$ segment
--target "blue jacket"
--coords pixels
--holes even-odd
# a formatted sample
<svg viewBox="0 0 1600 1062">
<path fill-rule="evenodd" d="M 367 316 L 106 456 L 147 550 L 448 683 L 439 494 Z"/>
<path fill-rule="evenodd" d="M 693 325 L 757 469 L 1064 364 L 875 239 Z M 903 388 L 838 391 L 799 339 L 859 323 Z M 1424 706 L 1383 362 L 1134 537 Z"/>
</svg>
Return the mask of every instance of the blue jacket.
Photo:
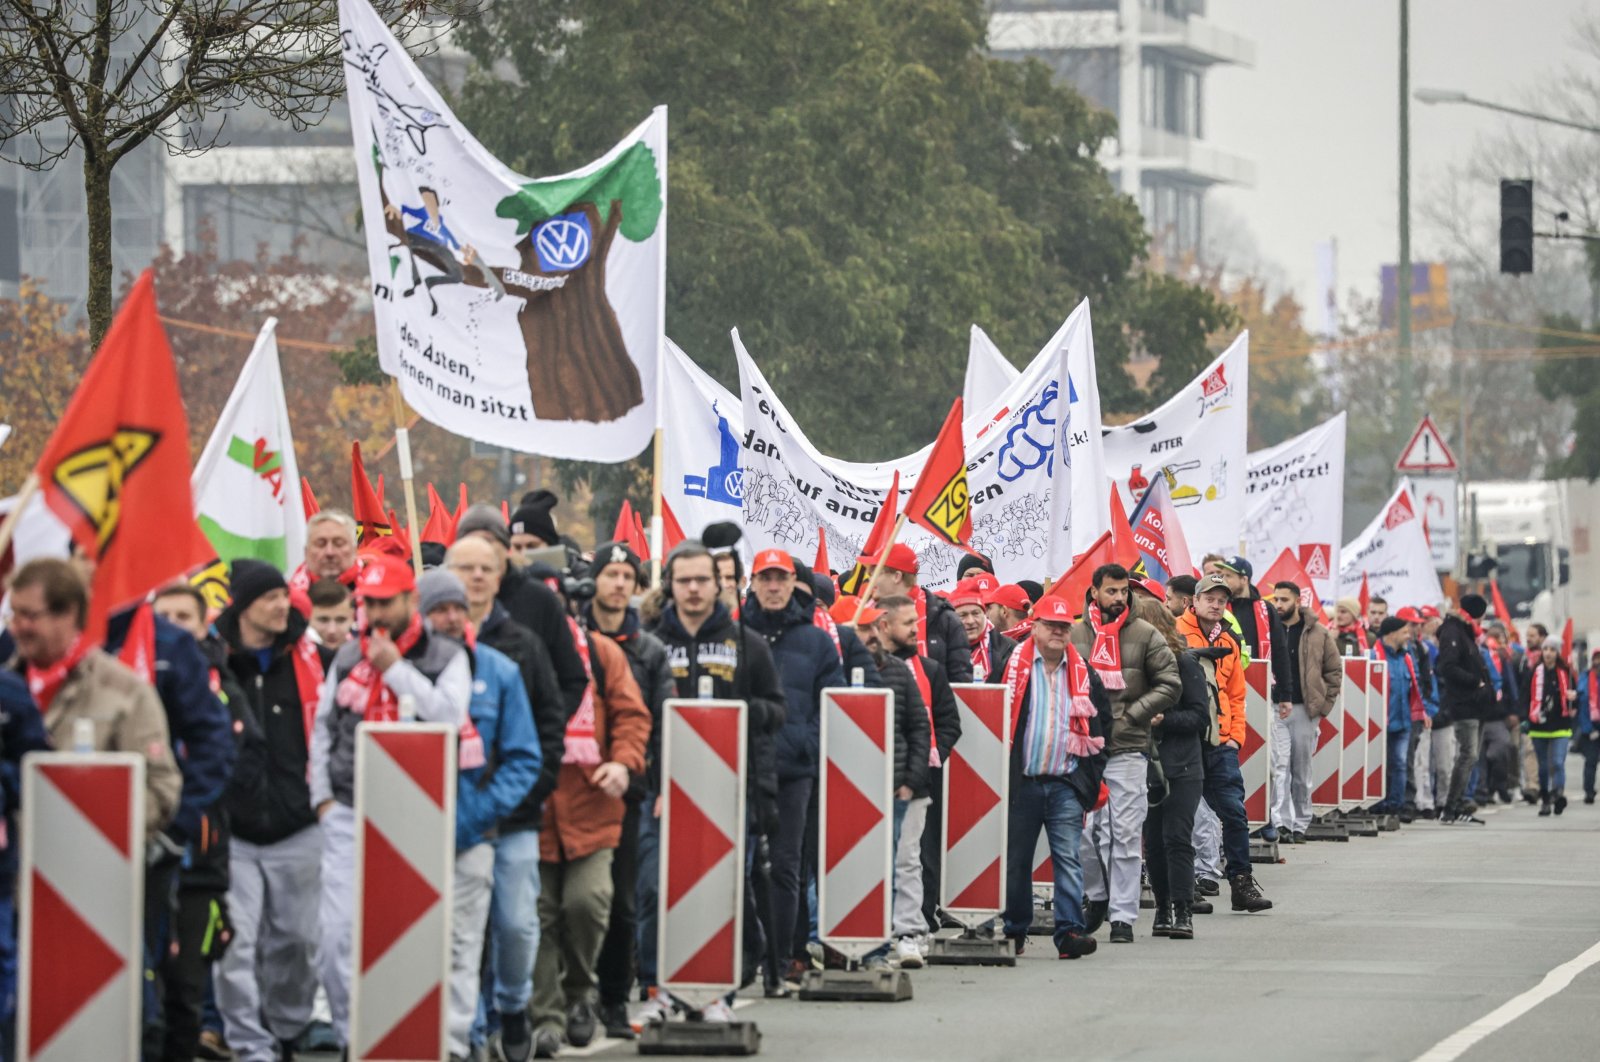
<svg viewBox="0 0 1600 1062">
<path fill-rule="evenodd" d="M 19 836 L 14 816 L 20 801 L 21 758 L 28 752 L 49 750 L 50 743 L 39 711 L 24 680 L 14 672 L 0 667 L 0 789 L 3 793 L 5 824 L 5 844 L 0 849 L 0 899 L 8 899 L 13 895 L 19 852 L 16 840 Z"/>
<path fill-rule="evenodd" d="M 487 645 L 479 644 L 471 654 L 474 670 L 469 715 L 482 741 L 487 764 L 458 774 L 456 846 L 459 852 L 482 842 L 487 831 L 518 807 L 539 778 L 542 754 L 528 697 L 517 665 L 508 657 Z"/>
<path fill-rule="evenodd" d="M 1589 684 L 1595 680 L 1595 669 L 1591 668 L 1580 672 L 1578 680 L 1578 694 L 1576 707 L 1578 716 L 1578 723 L 1577 730 L 1579 734 L 1587 734 L 1600 730 L 1600 726 L 1593 722 L 1590 717 L 1589 706 Z"/>
<path fill-rule="evenodd" d="M 848 686 L 839 655 L 828 633 L 814 625 L 810 599 L 795 594 L 782 612 L 765 612 L 751 594 L 741 613 L 745 626 L 765 638 L 771 649 L 785 695 L 787 711 L 782 729 L 777 734 L 777 771 L 780 782 L 817 776 L 820 759 L 820 693 L 824 688 Z"/>
<path fill-rule="evenodd" d="M 230 780 L 236 754 L 230 714 L 210 688 L 210 667 L 192 635 L 159 617 L 155 617 L 155 687 L 166 712 L 171 741 L 182 776 L 182 789 L 178 807 L 166 834 L 183 845 L 199 837 L 202 815 L 221 797 Z M 114 657 L 122 648 L 134 611 L 127 610 L 111 619 L 105 650 Z"/>
<path fill-rule="evenodd" d="M 1389 732 L 1409 731 L 1411 720 L 1410 696 L 1412 686 L 1411 673 L 1405 663 L 1406 650 L 1395 651 L 1380 641 L 1378 648 L 1382 653 L 1382 659 L 1387 662 L 1387 685 L 1388 695 L 1386 728 Z"/>
</svg>

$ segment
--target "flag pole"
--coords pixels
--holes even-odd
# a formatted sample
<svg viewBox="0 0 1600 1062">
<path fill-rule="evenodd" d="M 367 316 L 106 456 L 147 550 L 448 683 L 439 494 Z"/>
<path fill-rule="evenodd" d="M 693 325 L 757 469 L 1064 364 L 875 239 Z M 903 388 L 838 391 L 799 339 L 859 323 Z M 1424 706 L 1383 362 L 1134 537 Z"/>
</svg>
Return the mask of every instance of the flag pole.
<svg viewBox="0 0 1600 1062">
<path fill-rule="evenodd" d="M 880 551 L 877 561 L 864 587 L 858 590 L 856 610 L 851 620 L 851 627 L 856 626 L 866 606 L 867 596 L 875 582 L 884 569 L 890 549 L 896 544 L 898 535 L 907 521 L 903 511 L 897 518 L 888 539 Z"/>
<path fill-rule="evenodd" d="M 15 504 L 0 523 L 0 556 L 10 546 L 17 526 L 20 521 L 23 511 L 40 488 L 40 483 L 37 471 L 30 471 L 17 494 Z"/>
<path fill-rule="evenodd" d="M 423 569 L 419 523 L 408 429 L 404 425 L 402 397 L 397 377 L 391 377 L 396 446 L 406 506 L 413 565 L 419 576 Z"/>
<path fill-rule="evenodd" d="M 659 586 L 661 570 L 664 557 L 663 483 L 664 453 L 664 431 L 659 425 L 654 432 L 653 443 L 652 496 L 652 513 L 650 529 L 650 574 L 652 586 Z M 658 395 L 660 385 L 658 376 Z"/>
</svg>

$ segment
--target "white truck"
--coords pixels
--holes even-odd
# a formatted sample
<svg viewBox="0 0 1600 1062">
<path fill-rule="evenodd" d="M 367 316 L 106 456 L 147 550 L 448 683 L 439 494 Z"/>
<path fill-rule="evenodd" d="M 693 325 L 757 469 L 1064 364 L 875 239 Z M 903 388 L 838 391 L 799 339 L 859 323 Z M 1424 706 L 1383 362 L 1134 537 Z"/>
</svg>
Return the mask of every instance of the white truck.
<svg viewBox="0 0 1600 1062">
<path fill-rule="evenodd" d="M 1486 555 L 1496 562 L 1494 573 L 1513 620 L 1522 631 L 1529 622 L 1538 622 L 1558 635 L 1569 616 L 1574 620 L 1575 638 L 1580 645 L 1600 646 L 1600 486 L 1582 479 L 1527 482 L 1515 481 L 1469 482 L 1463 500 L 1470 554 Z"/>
</svg>

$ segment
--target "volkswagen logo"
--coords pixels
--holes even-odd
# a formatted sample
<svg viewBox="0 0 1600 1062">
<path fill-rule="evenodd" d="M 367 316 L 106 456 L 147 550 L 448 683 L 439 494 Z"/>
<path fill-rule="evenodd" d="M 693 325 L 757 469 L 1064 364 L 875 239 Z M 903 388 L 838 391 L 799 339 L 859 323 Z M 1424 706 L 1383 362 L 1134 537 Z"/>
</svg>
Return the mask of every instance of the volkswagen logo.
<svg viewBox="0 0 1600 1062">
<path fill-rule="evenodd" d="M 592 239 L 587 217 L 581 213 L 572 213 L 547 220 L 535 231 L 533 240 L 540 266 L 545 272 L 561 272 L 577 269 L 587 261 L 590 255 Z"/>
</svg>

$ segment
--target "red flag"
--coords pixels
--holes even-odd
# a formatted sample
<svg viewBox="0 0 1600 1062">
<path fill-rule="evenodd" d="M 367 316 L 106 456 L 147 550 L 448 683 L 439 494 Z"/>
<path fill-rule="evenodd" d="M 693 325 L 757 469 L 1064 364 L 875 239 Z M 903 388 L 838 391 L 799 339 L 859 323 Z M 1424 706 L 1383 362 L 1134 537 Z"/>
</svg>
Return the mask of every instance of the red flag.
<svg viewBox="0 0 1600 1062">
<path fill-rule="evenodd" d="M 647 558 L 651 555 L 650 550 L 650 540 L 641 515 L 637 509 L 633 514 L 633 521 L 634 547 L 636 554 L 642 558 Z"/>
<path fill-rule="evenodd" d="M 503 520 L 509 528 L 510 522 L 510 511 L 509 502 L 503 499 L 501 503 L 501 512 Z"/>
<path fill-rule="evenodd" d="M 812 567 L 813 571 L 826 576 L 831 575 L 830 559 L 828 554 L 826 529 L 819 526 L 819 543 Z"/>
<path fill-rule="evenodd" d="M 35 466 L 45 504 L 65 523 L 84 554 L 95 562 L 86 634 L 93 642 L 102 639 L 108 615 L 216 555 L 194 522 L 190 486 L 189 429 L 171 350 L 158 316 L 151 271 L 144 272 L 132 287 Z"/>
<path fill-rule="evenodd" d="M 629 500 L 624 498 L 613 530 L 612 541 L 631 544 L 634 530 L 633 509 Z"/>
<path fill-rule="evenodd" d="M 1491 577 L 1490 581 L 1491 599 L 1498 619 L 1504 623 L 1513 642 L 1520 644 L 1521 639 L 1513 621 L 1511 613 L 1502 595 L 1496 578 Z"/>
<path fill-rule="evenodd" d="M 887 545 L 898 515 L 899 474 L 897 469 L 893 475 L 891 484 L 870 530 L 859 557 L 851 570 L 840 581 L 841 592 L 848 595 L 858 593 L 862 584 L 870 574 L 870 567 L 862 563 L 869 558 L 875 558 Z"/>
<path fill-rule="evenodd" d="M 1139 562 L 1142 557 L 1117 487 L 1113 484 L 1110 488 L 1110 532 L 1112 543 L 1112 552 L 1111 559 L 1101 563 L 1117 563 L 1131 571 Z"/>
<path fill-rule="evenodd" d="M 1315 614 L 1325 624 L 1329 621 L 1316 596 L 1313 582 L 1296 552 L 1290 548 L 1285 549 L 1263 575 L 1260 587 L 1263 597 L 1270 598 L 1276 583 L 1282 581 L 1291 581 L 1300 587 L 1300 605 L 1303 610 Z"/>
<path fill-rule="evenodd" d="M 1571 662 L 1574 643 L 1574 621 L 1570 616 L 1565 622 L 1562 634 L 1562 657 L 1563 661 Z"/>
<path fill-rule="evenodd" d="M 663 547 L 665 552 L 669 552 L 686 538 L 681 526 L 664 498 L 662 503 L 663 537 Z"/>
<path fill-rule="evenodd" d="M 448 547 L 454 542 L 454 520 L 450 509 L 445 506 L 432 483 L 427 486 L 429 505 L 429 516 L 422 532 L 422 542 L 427 543 L 434 543 Z"/>
<path fill-rule="evenodd" d="M 1094 570 L 1104 564 L 1116 562 L 1116 549 L 1113 539 L 1114 529 L 1101 534 L 1087 550 L 1076 558 L 1071 566 L 1051 588 L 1046 596 L 1060 598 L 1066 602 L 1075 617 L 1080 616 L 1085 608 L 1086 595 L 1092 586 L 1092 578 Z"/>
<path fill-rule="evenodd" d="M 928 530 L 950 545 L 964 546 L 971 535 L 971 509 L 962 433 L 962 399 L 956 398 L 929 454 L 928 459 L 907 502 L 905 515 L 908 520 Z"/>
<path fill-rule="evenodd" d="M 309 520 L 311 516 L 316 515 L 320 510 L 320 506 L 306 478 L 302 476 L 302 488 L 303 510 L 305 518 Z"/>
<path fill-rule="evenodd" d="M 358 441 L 352 444 L 351 489 L 352 504 L 351 513 L 358 525 L 358 545 L 365 545 L 382 536 L 391 534 L 394 526 L 386 515 L 381 500 L 381 492 L 374 490 L 366 472 Z"/>
<path fill-rule="evenodd" d="M 1361 612 L 1358 622 L 1364 625 L 1369 612 L 1370 598 L 1370 588 L 1367 574 L 1364 570 L 1358 596 L 1358 602 Z"/>
</svg>

